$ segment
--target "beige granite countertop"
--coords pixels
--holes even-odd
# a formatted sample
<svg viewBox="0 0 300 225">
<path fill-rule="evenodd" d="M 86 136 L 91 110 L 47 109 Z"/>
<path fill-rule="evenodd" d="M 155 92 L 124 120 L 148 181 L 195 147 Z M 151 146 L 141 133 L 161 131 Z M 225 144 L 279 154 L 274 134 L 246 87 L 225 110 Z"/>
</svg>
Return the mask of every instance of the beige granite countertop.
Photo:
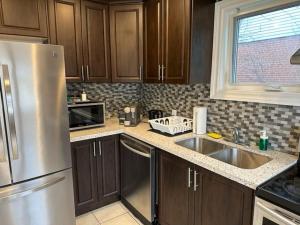
<svg viewBox="0 0 300 225">
<path fill-rule="evenodd" d="M 119 125 L 117 119 L 110 119 L 106 121 L 106 126 L 104 127 L 71 132 L 70 137 L 72 142 L 101 137 L 111 135 L 124 133 L 136 138 L 147 143 L 172 154 L 184 159 L 204 168 L 251 188 L 254 189 L 258 186 L 296 163 L 298 157 L 277 151 L 270 151 L 262 152 L 254 148 L 249 148 L 233 144 L 222 140 L 217 140 L 220 142 L 249 151 L 251 151 L 271 157 L 273 160 L 258 168 L 254 169 L 243 169 L 230 165 L 197 152 L 188 149 L 175 144 L 176 141 L 195 136 L 195 135 L 191 133 L 177 136 L 175 137 L 168 137 L 148 131 L 150 128 L 148 123 L 142 122 L 136 127 L 124 127 L 123 125 Z M 212 139 L 204 135 L 203 134 L 203 138 Z"/>
</svg>

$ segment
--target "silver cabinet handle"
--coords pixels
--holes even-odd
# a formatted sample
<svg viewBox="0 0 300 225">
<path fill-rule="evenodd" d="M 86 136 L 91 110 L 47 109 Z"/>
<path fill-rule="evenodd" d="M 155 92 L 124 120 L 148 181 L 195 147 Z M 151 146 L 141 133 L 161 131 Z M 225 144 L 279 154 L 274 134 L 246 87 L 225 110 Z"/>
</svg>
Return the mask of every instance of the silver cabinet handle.
<svg viewBox="0 0 300 225">
<path fill-rule="evenodd" d="M 89 80 L 90 76 L 89 71 L 89 65 L 87 65 L 86 68 L 87 79 Z"/>
<path fill-rule="evenodd" d="M 158 79 L 160 82 L 161 78 L 161 65 L 158 65 Z"/>
<path fill-rule="evenodd" d="M 151 154 L 148 154 L 141 152 L 140 151 L 133 148 L 128 145 L 123 141 L 121 139 L 120 143 L 125 147 L 127 147 L 125 148 L 139 155 L 144 157 L 151 158 Z"/>
<path fill-rule="evenodd" d="M 3 102 L 6 107 L 6 111 L 7 115 L 6 122 L 8 129 L 9 127 L 10 141 L 9 146 L 12 156 L 13 160 L 17 160 L 19 157 L 19 155 L 17 143 L 17 139 L 15 123 L 14 114 L 13 100 L 11 88 L 11 83 L 9 74 L 8 65 L 2 65 L 3 78 L 2 83 L 2 90 L 4 90 Z"/>
<path fill-rule="evenodd" d="M 84 66 L 82 64 L 81 71 L 81 78 L 83 82 L 84 80 Z"/>
<path fill-rule="evenodd" d="M 196 170 L 194 172 L 194 191 L 196 191 L 198 186 L 197 183 L 197 176 L 198 174 Z"/>
<path fill-rule="evenodd" d="M 0 195 L 0 201 L 9 200 L 24 197 L 28 195 L 32 194 L 39 191 L 58 183 L 66 179 L 64 178 L 66 177 L 59 177 L 61 178 L 56 178 L 42 184 L 32 188 L 28 190 L 23 191 L 14 193 L 9 195 Z"/>
<path fill-rule="evenodd" d="M 99 152 L 100 157 L 102 154 L 102 148 L 101 141 L 98 142 Z"/>
<path fill-rule="evenodd" d="M 162 65 L 161 69 L 162 71 L 162 79 L 161 79 L 163 83 L 164 79 L 164 71 L 166 68 L 166 67 Z"/>
<path fill-rule="evenodd" d="M 139 76 L 141 81 L 142 81 L 143 69 L 143 68 L 140 64 L 139 69 Z"/>
<path fill-rule="evenodd" d="M 188 188 L 192 187 L 191 186 L 191 175 L 192 171 L 191 168 L 188 168 Z"/>
<path fill-rule="evenodd" d="M 287 225 L 299 225 L 295 223 L 276 212 L 271 209 L 270 209 L 261 203 L 260 202 L 256 202 L 257 206 L 267 213 L 271 216 L 282 222 Z"/>
<path fill-rule="evenodd" d="M 93 154 L 95 158 L 96 156 L 96 142 L 94 140 L 93 145 Z"/>
</svg>

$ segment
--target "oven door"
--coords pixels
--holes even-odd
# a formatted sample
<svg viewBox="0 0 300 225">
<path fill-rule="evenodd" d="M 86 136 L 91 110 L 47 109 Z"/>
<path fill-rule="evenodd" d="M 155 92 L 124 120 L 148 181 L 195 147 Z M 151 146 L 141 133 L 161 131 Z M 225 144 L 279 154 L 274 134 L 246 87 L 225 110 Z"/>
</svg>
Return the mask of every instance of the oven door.
<svg viewBox="0 0 300 225">
<path fill-rule="evenodd" d="M 298 216 L 286 210 L 272 204 L 259 198 L 256 198 L 255 203 L 255 207 L 253 225 L 300 225 L 300 216 Z"/>
<path fill-rule="evenodd" d="M 105 108 L 104 103 L 89 103 L 87 104 L 80 104 L 70 105 L 68 106 L 69 118 L 70 130 L 76 130 L 95 127 L 102 126 L 104 125 L 105 119 Z"/>
</svg>

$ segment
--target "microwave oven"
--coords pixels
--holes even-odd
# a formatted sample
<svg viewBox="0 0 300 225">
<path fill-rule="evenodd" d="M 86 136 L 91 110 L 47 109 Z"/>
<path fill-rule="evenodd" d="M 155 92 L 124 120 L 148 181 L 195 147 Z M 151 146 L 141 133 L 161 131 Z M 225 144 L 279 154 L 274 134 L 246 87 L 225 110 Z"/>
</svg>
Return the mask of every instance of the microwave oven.
<svg viewBox="0 0 300 225">
<path fill-rule="evenodd" d="M 82 103 L 77 103 L 70 105 L 68 105 L 69 121 L 69 127 L 71 131 L 90 128 L 99 127 L 104 126 L 105 122 L 105 105 L 104 103 L 96 102 L 90 102 L 88 103 L 84 102 L 80 102 Z"/>
</svg>

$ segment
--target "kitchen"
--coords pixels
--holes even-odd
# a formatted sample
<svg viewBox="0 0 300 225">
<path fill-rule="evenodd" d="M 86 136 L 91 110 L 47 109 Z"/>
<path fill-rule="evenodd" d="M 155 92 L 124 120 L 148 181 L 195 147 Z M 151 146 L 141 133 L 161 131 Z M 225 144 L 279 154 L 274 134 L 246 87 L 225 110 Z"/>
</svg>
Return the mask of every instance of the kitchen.
<svg viewBox="0 0 300 225">
<path fill-rule="evenodd" d="M 0 81 L 1 85 L 0 124 L 0 225 L 136 225 L 140 224 L 185 225 L 300 225 L 300 219 L 300 22 L 300 2 L 296 0 L 202 0 L 0 0 Z"/>
</svg>

